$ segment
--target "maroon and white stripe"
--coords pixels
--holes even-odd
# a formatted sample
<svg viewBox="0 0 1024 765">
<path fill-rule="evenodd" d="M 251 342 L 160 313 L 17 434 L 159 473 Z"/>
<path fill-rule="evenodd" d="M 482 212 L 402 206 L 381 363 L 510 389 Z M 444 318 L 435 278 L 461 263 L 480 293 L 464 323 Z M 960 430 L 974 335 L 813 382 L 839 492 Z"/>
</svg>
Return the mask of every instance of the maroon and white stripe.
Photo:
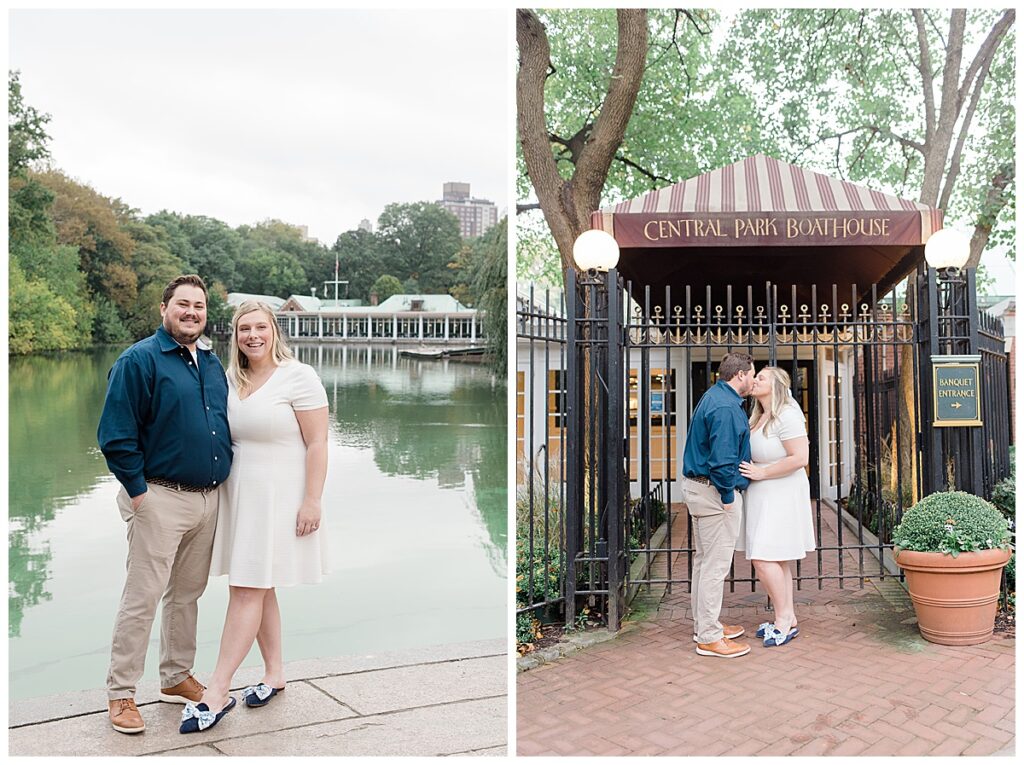
<svg viewBox="0 0 1024 765">
<path fill-rule="evenodd" d="M 867 211 L 908 210 L 930 211 L 929 206 L 862 187 L 846 181 L 784 163 L 771 157 L 757 155 L 736 163 L 601 209 L 615 214 L 710 212 L 826 212 L 846 210 Z"/>
</svg>

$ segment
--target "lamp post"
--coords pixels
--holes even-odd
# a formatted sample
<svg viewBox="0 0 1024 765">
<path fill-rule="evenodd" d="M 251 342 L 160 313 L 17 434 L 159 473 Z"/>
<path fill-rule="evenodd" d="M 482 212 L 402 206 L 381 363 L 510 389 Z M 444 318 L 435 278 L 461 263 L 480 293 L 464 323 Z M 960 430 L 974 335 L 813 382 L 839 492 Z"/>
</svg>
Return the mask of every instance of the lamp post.
<svg viewBox="0 0 1024 765">
<path fill-rule="evenodd" d="M 944 228 L 934 233 L 928 240 L 925 246 L 925 259 L 930 267 L 944 273 L 946 280 L 951 282 L 960 279 L 960 272 L 970 257 L 970 239 L 963 233 L 955 229 Z"/>
<path fill-rule="evenodd" d="M 573 259 L 577 269 L 568 269 L 566 285 L 568 322 L 567 343 L 567 461 L 568 479 L 566 523 L 566 621 L 575 617 L 576 569 L 578 557 L 584 554 L 584 525 L 589 525 L 593 549 L 580 563 L 586 571 L 594 572 L 593 563 L 606 563 L 606 582 L 594 581 L 591 573 L 591 588 L 604 589 L 607 595 L 607 621 L 609 628 L 617 631 L 625 608 L 623 587 L 626 561 L 624 542 L 624 439 L 622 331 L 622 296 L 615 268 L 619 259 L 619 246 L 613 237 L 602 230 L 584 231 L 573 243 Z"/>
<path fill-rule="evenodd" d="M 975 298 L 975 280 L 971 270 L 964 268 L 970 257 L 970 237 L 964 233 L 953 229 L 941 229 L 933 234 L 925 244 L 925 259 L 929 268 L 935 270 L 935 280 L 929 274 L 931 304 L 929 327 L 932 368 L 924 385 L 927 389 L 929 413 L 925 423 L 929 433 L 929 465 L 925 489 L 930 491 L 957 488 L 979 494 L 983 491 L 982 476 L 983 439 L 980 404 L 977 385 L 980 380 L 978 345 L 978 313 Z M 943 369 L 951 368 L 965 380 L 975 379 L 974 391 L 968 402 L 974 405 L 974 419 L 960 422 L 947 408 L 941 408 L 938 390 Z M 970 389 L 970 384 L 959 387 Z"/>
<path fill-rule="evenodd" d="M 619 259 L 620 252 L 618 243 L 611 235 L 604 231 L 595 229 L 584 232 L 575 241 L 573 245 L 573 258 L 578 268 L 584 272 L 607 272 L 615 268 Z"/>
<path fill-rule="evenodd" d="M 968 293 L 971 287 L 969 277 L 964 268 L 970 256 L 970 238 L 956 229 L 944 228 L 934 233 L 925 244 L 925 259 L 928 266 L 936 271 L 937 304 L 939 323 L 939 342 L 944 346 L 947 353 L 955 353 L 965 342 L 969 342 L 970 301 Z"/>
</svg>

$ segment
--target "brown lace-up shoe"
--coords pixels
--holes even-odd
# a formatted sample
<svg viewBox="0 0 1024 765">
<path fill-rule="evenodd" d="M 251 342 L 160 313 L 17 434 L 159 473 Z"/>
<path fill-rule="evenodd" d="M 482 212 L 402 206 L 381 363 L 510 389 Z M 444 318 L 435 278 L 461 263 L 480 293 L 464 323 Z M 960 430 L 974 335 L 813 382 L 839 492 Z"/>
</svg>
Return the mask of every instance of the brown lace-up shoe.
<svg viewBox="0 0 1024 765">
<path fill-rule="evenodd" d="M 723 625 L 723 633 L 725 638 L 732 639 L 742 636 L 745 632 L 745 629 L 739 625 L 727 625 Z M 698 642 L 698 637 L 696 633 L 693 636 L 693 642 Z"/>
<path fill-rule="evenodd" d="M 197 703 L 201 701 L 205 686 L 200 683 L 190 674 L 186 679 L 171 687 L 167 688 L 162 688 L 159 697 L 161 701 L 172 703 L 179 703 L 184 704 L 188 702 Z"/>
<path fill-rule="evenodd" d="M 711 656 L 723 658 L 733 658 L 745 655 L 750 652 L 750 646 L 743 644 L 734 642 L 726 637 L 714 643 L 708 644 L 698 643 L 696 649 L 697 654 L 705 656 Z"/>
<path fill-rule="evenodd" d="M 143 732 L 146 726 L 132 698 L 124 698 L 109 701 L 109 717 L 114 730 L 126 734 L 133 734 Z"/>
</svg>

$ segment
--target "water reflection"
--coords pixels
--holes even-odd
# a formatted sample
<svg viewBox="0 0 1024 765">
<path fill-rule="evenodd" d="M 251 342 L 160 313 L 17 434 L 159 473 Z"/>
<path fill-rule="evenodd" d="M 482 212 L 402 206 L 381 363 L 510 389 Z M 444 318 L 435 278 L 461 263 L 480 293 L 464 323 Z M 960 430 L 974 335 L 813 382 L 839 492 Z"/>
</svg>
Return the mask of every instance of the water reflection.
<svg viewBox="0 0 1024 765">
<path fill-rule="evenodd" d="M 485 367 L 461 362 L 424 360 L 403 357 L 396 347 L 298 346 L 294 349 L 299 359 L 316 367 L 327 390 L 332 415 L 332 426 L 340 443 L 373 449 L 376 464 L 383 474 L 436 480 L 441 488 L 463 487 L 471 479 L 481 520 L 489 535 L 493 550 L 500 554 L 494 561 L 504 576 L 506 541 L 506 404 L 504 383 Z"/>
<path fill-rule="evenodd" d="M 332 461 L 324 496 L 340 509 L 331 540 L 338 576 L 320 590 L 296 591 L 286 605 L 302 615 L 290 621 L 289 659 L 324 654 L 325 635 L 341 636 L 333 653 L 391 647 L 396 649 L 460 639 L 459 617 L 469 611 L 480 612 L 471 638 L 503 635 L 506 538 L 506 410 L 504 385 L 482 366 L 400 358 L 394 348 L 305 347 L 295 349 L 300 359 L 314 366 L 324 381 L 330 401 Z M 102 682 L 110 625 L 123 580 L 124 528 L 112 503 L 117 488 L 94 441 L 109 370 L 120 348 L 56 356 L 11 359 L 9 395 L 10 476 L 9 579 L 11 698 L 98 686 Z M 197 662 L 214 660 L 222 615 L 223 584 L 214 580 L 203 599 Z M 397 607 L 393 595 L 422 573 L 429 573 L 427 589 Z M 388 625 L 381 635 L 366 635 L 358 620 Z M 403 632 L 391 626 L 399 617 L 408 620 L 412 606 L 421 609 Z M 399 508 L 383 515 L 373 498 L 385 507 L 397 491 Z M 349 603 L 348 609 L 323 609 L 323 598 Z M 373 587 L 353 590 L 354 571 Z M 77 625 L 71 639 L 68 624 Z"/>
<path fill-rule="evenodd" d="M 51 597 L 45 588 L 51 559 L 50 545 L 46 541 L 33 548 L 28 541 L 55 517 L 55 512 L 90 490 L 108 470 L 96 444 L 95 435 L 106 384 L 106 372 L 121 350 L 105 349 L 93 352 L 9 359 L 9 636 L 19 636 L 24 611 Z"/>
</svg>

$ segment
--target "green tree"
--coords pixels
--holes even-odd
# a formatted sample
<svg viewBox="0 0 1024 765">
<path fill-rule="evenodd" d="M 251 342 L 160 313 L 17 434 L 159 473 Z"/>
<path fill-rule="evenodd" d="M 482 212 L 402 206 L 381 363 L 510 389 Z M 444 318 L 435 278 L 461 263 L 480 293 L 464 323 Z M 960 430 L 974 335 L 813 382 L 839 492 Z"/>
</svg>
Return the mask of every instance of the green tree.
<svg viewBox="0 0 1024 765">
<path fill-rule="evenodd" d="M 164 229 L 142 221 L 132 221 L 125 225 L 125 229 L 136 244 L 132 263 L 137 279 L 137 289 L 135 301 L 124 313 L 124 325 L 135 340 L 147 336 L 160 324 L 159 306 L 165 285 L 177 276 L 190 270 L 169 248 L 169 239 Z"/>
<path fill-rule="evenodd" d="M 9 294 L 9 349 L 13 354 L 84 347 L 90 340 L 93 311 L 78 264 L 77 249 L 58 245 L 50 211 L 55 195 L 37 180 L 30 167 L 48 158 L 46 124 L 50 118 L 40 113 L 24 101 L 17 72 L 9 73 Z"/>
<path fill-rule="evenodd" d="M 577 112 L 577 123 L 567 130 L 546 113 L 547 103 L 559 103 L 558 96 L 568 94 L 547 89 L 552 72 L 567 71 L 553 64 L 551 47 L 545 24 L 534 11 L 519 9 L 517 13 L 517 38 L 520 56 L 516 85 L 519 143 L 526 172 L 562 259 L 564 269 L 573 268 L 572 246 L 578 236 L 590 227 L 590 213 L 598 208 L 611 165 L 622 145 L 640 88 L 648 49 L 647 11 L 634 9 L 616 11 L 617 33 L 613 62 L 605 56 L 591 72 L 569 68 L 569 72 L 582 71 L 579 90 L 586 91 L 588 75 L 600 83 L 594 91 L 582 97 L 590 106 Z M 608 47 L 588 36 L 582 36 L 587 42 L 576 49 L 600 49 L 607 54 Z M 564 110 L 568 114 L 579 108 L 577 104 Z M 565 45 L 576 47 L 568 34 Z"/>
<path fill-rule="evenodd" d="M 1014 10 L 977 9 L 853 10 L 765 10 L 742 12 L 722 52 L 723 67 L 757 84 L 757 108 L 761 114 L 781 113 L 783 119 L 771 122 L 778 142 L 793 161 L 813 161 L 842 177 L 880 187 L 948 211 L 947 224 L 957 219 L 975 227 L 971 265 L 976 266 L 996 225 L 996 241 L 1009 242 L 1013 215 L 1003 212 L 1012 202 L 1014 131 Z"/>
<path fill-rule="evenodd" d="M 239 232 L 245 237 L 247 249 L 264 249 L 281 253 L 292 265 L 297 264 L 303 275 L 292 286 L 291 292 L 309 294 L 310 287 L 319 287 L 323 281 L 333 275 L 333 260 L 327 248 L 315 241 L 307 241 L 299 227 L 276 220 L 268 220 L 251 227 L 247 226 L 239 227 Z M 330 268 L 326 265 L 330 260 Z"/>
<path fill-rule="evenodd" d="M 754 9 L 736 14 L 727 30 L 715 30 L 723 20 L 714 12 L 675 10 L 648 11 L 648 41 L 642 81 L 621 142 L 602 181 L 600 197 L 576 218 L 589 228 L 588 211 L 759 153 L 831 171 L 837 175 L 948 209 L 949 217 L 975 226 L 971 263 L 976 262 L 991 227 L 991 244 L 1011 244 L 1013 232 L 1013 157 L 1014 151 L 1013 11 L 805 10 Z M 517 82 L 520 135 L 517 269 L 522 277 L 550 280 L 555 251 L 551 233 L 583 193 L 578 180 L 591 189 L 595 179 L 585 173 L 587 153 L 600 151 L 595 136 L 605 110 L 622 111 L 624 78 L 613 70 L 622 54 L 614 11 L 572 10 L 517 12 L 521 67 Z M 543 223 L 533 210 L 542 208 L 537 179 L 549 189 Z M 565 263 L 573 231 L 556 238 Z M 564 182 L 568 193 L 549 193 Z M 533 145 L 531 170 L 526 146 Z"/>
<path fill-rule="evenodd" d="M 105 345 L 124 344 L 133 339 L 123 320 L 118 306 L 107 297 L 100 297 L 96 304 L 96 315 L 93 327 L 93 339 L 96 343 Z"/>
<path fill-rule="evenodd" d="M 84 275 L 87 291 L 97 300 L 105 298 L 123 313 L 135 302 L 138 284 L 132 265 L 135 242 L 122 225 L 131 220 L 132 211 L 120 200 L 105 197 L 87 185 L 78 183 L 56 169 L 32 175 L 55 195 L 50 211 L 56 229 L 57 241 L 63 245 L 76 247 L 79 254 L 79 268 Z"/>
<path fill-rule="evenodd" d="M 272 295 L 285 298 L 292 294 L 308 294 L 306 275 L 299 260 L 294 255 L 260 245 L 256 245 L 251 249 L 247 249 L 239 269 L 242 280 L 240 291 L 250 293 Z M 246 243 L 248 248 L 253 243 Z"/>
<path fill-rule="evenodd" d="M 208 286 L 209 298 L 207 309 L 207 317 L 209 325 L 219 325 L 226 328 L 230 323 L 234 310 L 227 302 L 228 293 L 224 285 L 220 281 L 215 281 Z"/>
<path fill-rule="evenodd" d="M 245 240 L 242 234 L 221 221 L 205 216 L 185 216 L 181 221 L 180 230 L 188 239 L 188 262 L 191 271 L 199 274 L 209 283 L 220 281 L 234 290 L 239 290 L 238 286 L 242 279 L 242 265 L 245 249 Z"/>
<path fill-rule="evenodd" d="M 498 224 L 479 238 L 480 255 L 472 283 L 472 289 L 475 307 L 484 312 L 484 326 L 493 366 L 498 371 L 505 369 L 508 357 L 507 338 L 507 289 L 508 285 L 507 266 L 508 253 L 507 218 L 503 218 Z"/>
<path fill-rule="evenodd" d="M 376 234 L 362 230 L 353 230 L 341 234 L 331 249 L 332 256 L 337 256 L 339 279 L 349 281 L 347 294 L 351 297 L 368 301 L 373 283 L 385 270 L 381 257 L 381 246 Z M 329 278 L 333 279 L 333 262 Z M 338 294 L 343 296 L 347 293 L 342 289 Z M 333 289 L 327 294 L 333 297 Z"/>
<path fill-rule="evenodd" d="M 49 137 L 45 130 L 45 126 L 51 119 L 50 115 L 41 113 L 25 102 L 21 90 L 20 71 L 9 71 L 9 178 L 23 177 L 32 164 L 49 157 L 48 143 Z"/>
<path fill-rule="evenodd" d="M 449 289 L 450 294 L 463 304 L 469 306 L 475 305 L 475 300 L 472 284 L 475 275 L 479 267 L 478 261 L 482 250 L 480 243 L 481 237 L 464 240 L 461 247 L 447 267 L 452 271 L 453 281 Z"/>
<path fill-rule="evenodd" d="M 75 331 L 75 310 L 67 301 L 52 292 L 44 282 L 37 280 L 28 280 L 15 260 L 10 259 L 9 266 L 9 353 L 24 354 L 42 351 L 69 350 L 80 346 L 80 341 Z"/>
<path fill-rule="evenodd" d="M 389 274 L 383 274 L 375 281 L 369 292 L 376 295 L 379 302 L 383 302 L 393 295 L 401 293 L 402 289 L 402 283 L 395 277 Z"/>
<path fill-rule="evenodd" d="M 462 245 L 457 218 L 432 202 L 420 202 L 409 204 L 389 204 L 378 219 L 378 235 L 381 251 L 382 273 L 391 273 L 404 282 L 415 284 L 420 292 L 427 293 L 447 294 L 454 279 L 448 266 Z"/>
</svg>

